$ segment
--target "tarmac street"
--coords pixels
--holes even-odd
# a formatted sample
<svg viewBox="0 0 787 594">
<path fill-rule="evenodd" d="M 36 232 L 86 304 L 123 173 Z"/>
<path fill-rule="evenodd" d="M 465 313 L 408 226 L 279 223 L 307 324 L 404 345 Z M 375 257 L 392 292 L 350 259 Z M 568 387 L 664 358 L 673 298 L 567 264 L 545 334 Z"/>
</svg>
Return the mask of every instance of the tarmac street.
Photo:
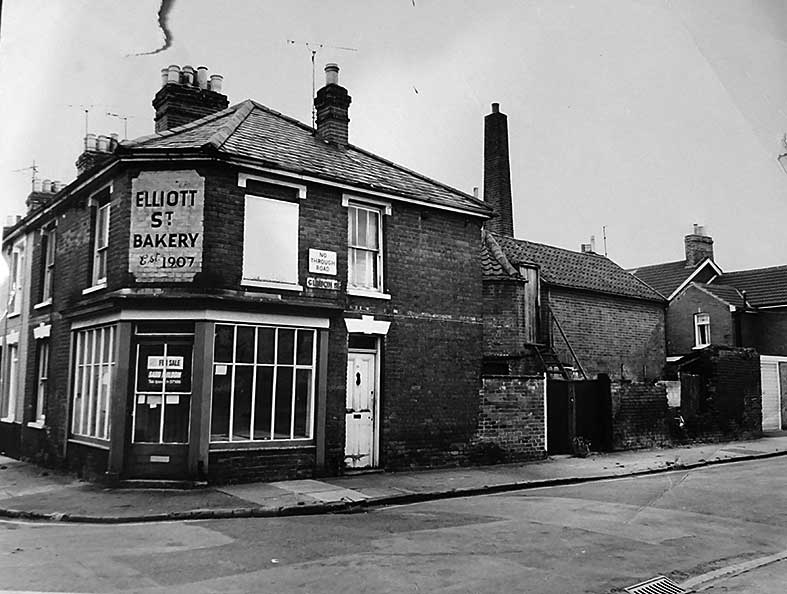
<svg viewBox="0 0 787 594">
<path fill-rule="evenodd" d="M 212 592 L 447 592 L 610 593 L 663 573 L 677 582 L 787 552 L 787 481 L 784 458 L 778 457 L 652 475 L 360 510 L 356 513 L 101 525 L 8 519 L 0 521 L 0 587 L 8 591 L 129 592 L 198 594 Z M 702 583 L 708 592 L 784 592 L 785 562 L 776 561 L 745 574 Z"/>
</svg>

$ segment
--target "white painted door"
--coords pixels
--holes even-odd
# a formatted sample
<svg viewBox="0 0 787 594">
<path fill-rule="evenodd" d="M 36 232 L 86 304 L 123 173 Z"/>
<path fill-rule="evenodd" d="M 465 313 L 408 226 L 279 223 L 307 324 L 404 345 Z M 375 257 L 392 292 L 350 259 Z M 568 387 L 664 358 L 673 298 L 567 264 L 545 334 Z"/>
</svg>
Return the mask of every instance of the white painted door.
<svg viewBox="0 0 787 594">
<path fill-rule="evenodd" d="M 357 353 L 349 352 L 348 356 L 347 375 L 345 463 L 346 468 L 369 468 L 376 465 L 376 447 L 375 414 L 376 396 L 375 392 L 376 378 L 376 355 L 372 353 Z"/>
<path fill-rule="evenodd" d="M 765 360 L 765 357 L 761 357 L 761 376 L 762 398 L 762 427 L 763 431 L 781 430 L 781 405 L 778 361 L 773 361 Z"/>
</svg>

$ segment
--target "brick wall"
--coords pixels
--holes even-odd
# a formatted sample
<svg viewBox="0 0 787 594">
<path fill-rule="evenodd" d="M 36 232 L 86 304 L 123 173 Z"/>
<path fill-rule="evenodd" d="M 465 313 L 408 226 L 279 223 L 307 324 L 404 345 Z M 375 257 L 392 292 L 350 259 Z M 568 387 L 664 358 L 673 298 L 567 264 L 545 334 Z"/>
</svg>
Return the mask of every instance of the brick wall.
<svg viewBox="0 0 787 594">
<path fill-rule="evenodd" d="M 759 310 L 756 315 L 757 319 L 757 336 L 756 343 L 746 346 L 754 346 L 760 354 L 771 355 L 787 356 L 787 308 L 780 310 Z"/>
<path fill-rule="evenodd" d="M 542 458 L 546 456 L 545 429 L 545 381 L 543 377 L 528 377 L 497 376 L 483 378 L 479 401 L 478 428 L 471 448 L 470 459 L 481 463 L 500 462 L 512 462 Z"/>
<path fill-rule="evenodd" d="M 671 356 L 683 355 L 689 353 L 695 345 L 694 315 L 698 313 L 706 313 L 710 315 L 711 343 L 718 345 L 735 346 L 735 330 L 732 314 L 729 309 L 729 305 L 718 300 L 707 293 L 693 286 L 689 286 L 670 303 L 667 314 L 667 353 Z"/>
<path fill-rule="evenodd" d="M 483 280 L 484 331 L 484 354 L 496 356 L 514 355 L 522 352 L 525 340 L 524 331 L 524 313 L 522 309 L 524 302 L 524 286 L 522 281 L 510 280 Z"/>
<path fill-rule="evenodd" d="M 667 403 L 666 389 L 663 385 L 657 384 L 614 380 L 610 384 L 612 407 L 612 432 L 614 449 L 629 449 L 649 447 L 667 444 L 670 440 L 668 420 L 670 415 Z"/>
<path fill-rule="evenodd" d="M 693 360 L 681 366 L 681 374 L 699 375 L 697 391 L 682 390 L 681 406 L 686 424 L 686 437 L 701 439 L 718 439 L 724 437 L 744 438 L 760 436 L 762 427 L 762 404 L 759 354 L 754 349 L 711 346 L 698 352 Z M 696 402 L 688 399 L 695 398 Z"/>
<path fill-rule="evenodd" d="M 208 479 L 211 484 L 223 484 L 247 481 L 266 481 L 307 478 L 312 476 L 315 460 L 315 447 L 294 447 L 288 448 L 245 450 L 216 450 L 209 453 Z"/>
<path fill-rule="evenodd" d="M 665 363 L 665 323 L 664 306 L 658 303 L 552 287 L 548 291 L 548 303 L 559 322 L 580 362 L 590 377 L 603 373 L 608 374 L 611 378 L 639 380 L 660 377 Z M 572 355 L 553 321 L 549 327 L 555 350 L 562 362 L 574 366 Z"/>
</svg>

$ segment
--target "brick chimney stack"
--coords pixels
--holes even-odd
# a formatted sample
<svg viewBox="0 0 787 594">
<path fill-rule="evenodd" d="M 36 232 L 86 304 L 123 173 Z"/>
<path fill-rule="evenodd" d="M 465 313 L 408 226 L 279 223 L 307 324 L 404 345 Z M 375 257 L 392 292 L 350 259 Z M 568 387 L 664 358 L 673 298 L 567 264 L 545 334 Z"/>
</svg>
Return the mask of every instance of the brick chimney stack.
<svg viewBox="0 0 787 594">
<path fill-rule="evenodd" d="M 714 256 L 713 249 L 713 239 L 705 233 L 704 227 L 700 225 L 694 224 L 693 233 L 685 236 L 684 240 L 685 246 L 685 264 L 687 268 L 694 268 L 709 257 L 712 260 Z"/>
<path fill-rule="evenodd" d="M 214 74 L 209 77 L 207 67 L 201 66 L 195 70 L 190 66 L 185 66 L 181 69 L 177 64 L 161 70 L 161 87 L 154 97 L 152 104 L 155 110 L 155 131 L 160 132 L 180 126 L 227 108 L 229 104 L 227 96 L 222 93 L 223 76 Z"/>
<path fill-rule="evenodd" d="M 109 160 L 117 147 L 119 142 L 118 135 L 113 133 L 109 136 L 103 135 L 87 134 L 84 140 L 84 150 L 75 163 L 77 170 L 79 176 L 87 171 Z"/>
<path fill-rule="evenodd" d="M 28 213 L 37 210 L 51 202 L 57 192 L 58 192 L 65 186 L 59 181 L 53 181 L 48 179 L 43 181 L 37 180 L 34 181 L 33 189 L 26 199 L 26 205 L 28 209 Z"/>
<path fill-rule="evenodd" d="M 492 112 L 484 117 L 484 177 L 483 198 L 498 216 L 489 220 L 485 224 L 485 228 L 490 231 L 507 236 L 513 236 L 513 219 L 508 137 L 507 116 L 499 111 L 499 103 L 492 103 Z"/>
<path fill-rule="evenodd" d="M 348 94 L 347 90 L 339 85 L 338 76 L 339 69 L 338 65 L 330 63 L 325 66 L 326 80 L 325 86 L 318 90 L 314 102 L 316 113 L 316 133 L 317 137 L 341 147 L 348 145 L 348 126 L 349 122 L 348 109 L 352 99 Z"/>
</svg>

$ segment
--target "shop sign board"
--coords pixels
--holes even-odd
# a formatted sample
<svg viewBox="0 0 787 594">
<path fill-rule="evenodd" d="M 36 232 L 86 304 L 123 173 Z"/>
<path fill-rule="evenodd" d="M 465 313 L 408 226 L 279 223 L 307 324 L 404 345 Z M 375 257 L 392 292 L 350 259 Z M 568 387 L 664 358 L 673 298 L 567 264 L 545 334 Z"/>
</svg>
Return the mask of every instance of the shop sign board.
<svg viewBox="0 0 787 594">
<path fill-rule="evenodd" d="M 204 196 L 204 178 L 193 170 L 177 170 L 173 171 L 142 171 L 132 182 L 129 255 L 129 272 L 133 274 L 137 282 L 191 281 L 196 273 L 200 272 L 202 263 Z"/>
</svg>

